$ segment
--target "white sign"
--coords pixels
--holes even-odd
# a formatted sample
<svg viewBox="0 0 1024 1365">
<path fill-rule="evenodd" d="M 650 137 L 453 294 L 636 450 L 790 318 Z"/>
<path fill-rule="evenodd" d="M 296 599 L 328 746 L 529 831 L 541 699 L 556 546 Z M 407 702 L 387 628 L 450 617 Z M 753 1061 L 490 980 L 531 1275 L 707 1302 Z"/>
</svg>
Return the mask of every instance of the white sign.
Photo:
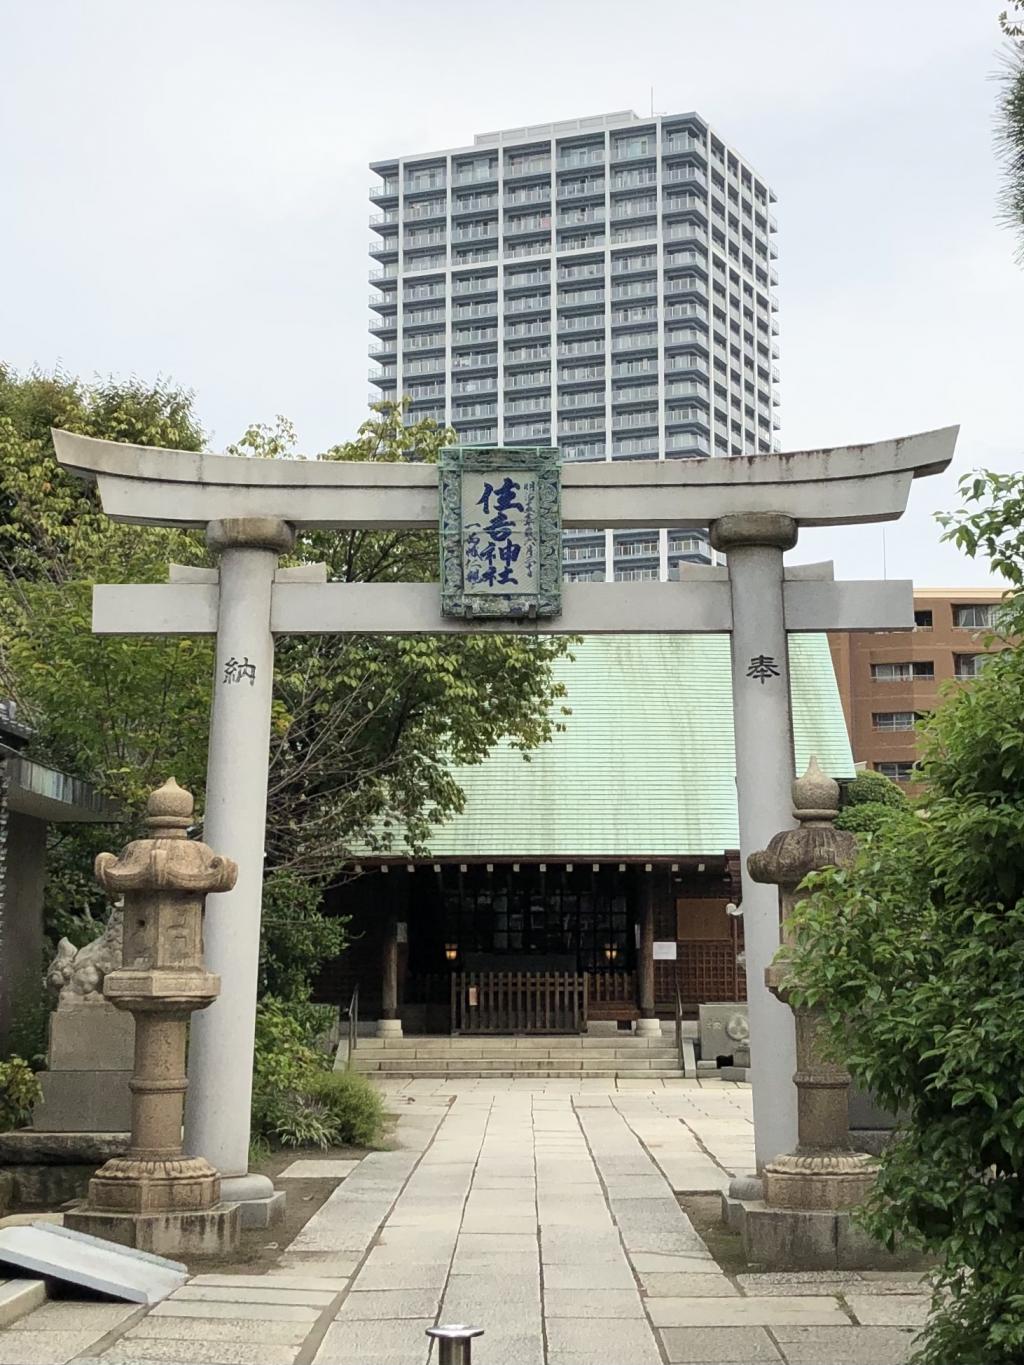
<svg viewBox="0 0 1024 1365">
<path fill-rule="evenodd" d="M 677 941 L 654 941 L 653 946 L 653 960 L 675 961 L 677 958 Z"/>
<path fill-rule="evenodd" d="M 467 594 L 502 594 L 536 592 L 538 571 L 537 477 L 533 472 L 520 470 L 476 471 L 462 470 L 462 516 L 464 589 Z"/>
</svg>

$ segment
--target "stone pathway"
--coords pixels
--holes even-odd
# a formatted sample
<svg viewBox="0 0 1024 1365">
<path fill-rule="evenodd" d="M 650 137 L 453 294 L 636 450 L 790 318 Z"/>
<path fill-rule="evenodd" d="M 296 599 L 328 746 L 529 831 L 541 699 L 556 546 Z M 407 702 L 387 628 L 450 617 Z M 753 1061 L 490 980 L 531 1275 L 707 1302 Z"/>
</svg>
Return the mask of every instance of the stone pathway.
<svg viewBox="0 0 1024 1365">
<path fill-rule="evenodd" d="M 426 1328 L 438 1322 L 472 1322 L 487 1329 L 472 1351 L 476 1365 L 655 1365 L 782 1362 L 794 1365 L 903 1365 L 928 1301 L 914 1276 L 834 1274 L 726 1276 L 679 1207 L 674 1191 L 714 1191 L 753 1163 L 748 1089 L 716 1082 L 459 1082 L 422 1080 L 388 1086 L 389 1106 L 399 1111 L 398 1149 L 369 1155 L 348 1175 L 265 1276 L 201 1275 L 151 1311 L 108 1305 L 47 1304 L 0 1334 L 0 1365 L 64 1365 L 64 1361 L 222 1363 L 233 1365 L 426 1365 Z"/>
</svg>

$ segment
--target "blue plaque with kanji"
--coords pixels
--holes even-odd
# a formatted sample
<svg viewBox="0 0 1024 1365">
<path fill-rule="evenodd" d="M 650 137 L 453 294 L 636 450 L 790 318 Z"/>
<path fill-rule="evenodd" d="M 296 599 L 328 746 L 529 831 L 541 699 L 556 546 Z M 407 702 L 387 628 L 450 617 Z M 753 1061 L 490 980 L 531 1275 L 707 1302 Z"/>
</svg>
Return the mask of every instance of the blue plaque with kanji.
<svg viewBox="0 0 1024 1365">
<path fill-rule="evenodd" d="M 439 458 L 439 472 L 442 615 L 465 617 L 552 617 L 561 610 L 561 528 L 559 455 L 554 448 L 453 446 L 443 449 Z"/>
</svg>

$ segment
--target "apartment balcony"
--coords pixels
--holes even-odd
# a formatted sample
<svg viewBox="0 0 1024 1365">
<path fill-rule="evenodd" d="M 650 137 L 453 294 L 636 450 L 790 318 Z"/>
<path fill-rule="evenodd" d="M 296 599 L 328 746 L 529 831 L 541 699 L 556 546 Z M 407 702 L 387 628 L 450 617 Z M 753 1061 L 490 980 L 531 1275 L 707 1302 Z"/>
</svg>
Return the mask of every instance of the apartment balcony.
<svg viewBox="0 0 1024 1365">
<path fill-rule="evenodd" d="M 706 403 L 709 397 L 707 384 L 696 381 L 685 380 L 681 381 L 670 382 L 665 385 L 665 399 L 694 398 Z"/>
<path fill-rule="evenodd" d="M 421 180 L 407 180 L 404 187 L 404 198 L 416 197 L 426 194 L 435 194 L 446 191 L 445 175 L 441 174 Z"/>
<path fill-rule="evenodd" d="M 706 145 L 705 140 L 690 134 L 674 134 L 662 140 L 662 151 L 666 154 L 685 152 L 695 152 L 706 159 Z"/>
<path fill-rule="evenodd" d="M 495 320 L 497 312 L 497 301 L 480 304 L 471 304 L 455 305 L 452 310 L 452 317 L 455 322 L 476 319 Z"/>
<path fill-rule="evenodd" d="M 497 327 L 491 327 L 460 329 L 453 330 L 452 337 L 452 347 L 459 347 L 487 342 L 496 341 L 498 334 Z"/>
<path fill-rule="evenodd" d="M 611 315 L 611 323 L 614 328 L 627 327 L 635 327 L 639 325 L 649 325 L 657 322 L 658 316 L 658 309 L 656 304 L 635 304 L 625 307 L 620 306 L 613 308 Z"/>
<path fill-rule="evenodd" d="M 575 229 L 567 228 L 559 230 L 558 251 L 593 250 L 604 246 L 606 240 L 604 232 L 577 233 Z"/>
<path fill-rule="evenodd" d="M 585 183 L 567 182 L 557 184 L 557 200 L 570 199 L 581 199 L 598 198 L 603 199 L 605 193 L 606 183 L 604 179 L 588 179 Z"/>
<path fill-rule="evenodd" d="M 605 391 L 603 387 L 599 390 L 573 391 L 560 393 L 558 400 L 559 409 L 563 411 L 588 410 L 605 409 Z"/>
<path fill-rule="evenodd" d="M 446 234 L 442 232 L 423 233 L 407 234 L 403 240 L 403 246 L 406 251 L 413 251 L 436 247 L 442 247 L 446 245 Z"/>
<path fill-rule="evenodd" d="M 566 333 L 599 333 L 603 335 L 605 328 L 605 318 L 603 312 L 595 315 L 572 315 L 560 316 L 558 320 L 558 329 L 559 335 Z"/>
<path fill-rule="evenodd" d="M 422 359 L 408 360 L 403 363 L 403 379 L 418 375 L 442 375 L 446 372 L 443 352 L 438 355 Z"/>
<path fill-rule="evenodd" d="M 369 307 L 377 311 L 382 311 L 386 309 L 397 309 L 397 294 L 376 294 L 369 296 L 368 303 Z"/>
<path fill-rule="evenodd" d="M 390 385 L 392 381 L 396 378 L 397 371 L 395 366 L 390 366 L 380 369 L 370 371 L 368 377 L 371 383 L 382 385 Z"/>
<path fill-rule="evenodd" d="M 612 195 L 626 191 L 641 188 L 654 188 L 657 184 L 657 171 L 655 167 L 646 167 L 633 171 L 619 171 L 615 173 L 611 188 Z"/>
<path fill-rule="evenodd" d="M 486 247 L 465 245 L 453 249 L 452 260 L 453 267 L 460 268 L 497 262 L 498 257 L 497 248 L 496 244 Z"/>
<path fill-rule="evenodd" d="M 691 241 L 707 245 L 707 234 L 699 226 L 684 224 L 666 225 L 663 229 L 663 240 L 668 241 Z"/>
<path fill-rule="evenodd" d="M 409 390 L 407 395 L 414 406 L 420 403 L 445 397 L 445 383 L 426 385 L 420 385 L 414 390 Z"/>
<path fill-rule="evenodd" d="M 617 354 L 627 352 L 656 351 L 658 347 L 658 338 L 656 333 L 645 334 L 633 333 L 621 333 L 612 337 L 612 351 Z"/>
<path fill-rule="evenodd" d="M 506 400 L 504 407 L 506 416 L 524 417 L 537 416 L 550 413 L 551 404 L 548 398 L 541 399 Z"/>
<path fill-rule="evenodd" d="M 523 234 L 549 233 L 551 226 L 551 214 L 543 214 L 530 217 L 510 218 L 506 216 L 503 229 L 505 238 Z"/>
<path fill-rule="evenodd" d="M 707 180 L 705 175 L 695 167 L 685 166 L 664 169 L 662 180 L 662 185 L 685 183 L 704 190 L 707 190 Z"/>
<path fill-rule="evenodd" d="M 550 357 L 550 346 L 506 347 L 504 354 L 504 361 L 506 365 L 534 365 L 542 363 L 548 364 Z"/>
<path fill-rule="evenodd" d="M 531 372 L 514 373 L 506 375 L 505 390 L 533 390 L 542 389 L 546 390 L 550 388 L 550 368 Z"/>
<path fill-rule="evenodd" d="M 369 282 L 373 283 L 387 281 L 393 284 L 397 284 L 397 264 L 391 264 L 385 268 L 370 271 L 368 275 Z"/>
<path fill-rule="evenodd" d="M 603 166 L 605 162 L 605 153 L 603 145 L 592 149 L 569 152 L 559 154 L 557 160 L 557 169 L 561 171 L 582 170 L 595 166 Z"/>
<path fill-rule="evenodd" d="M 611 270 L 613 275 L 657 272 L 657 254 L 653 251 L 643 254 L 639 262 L 629 258 L 613 258 Z"/>
<path fill-rule="evenodd" d="M 586 289 L 563 290 L 559 292 L 557 299 L 557 305 L 560 310 L 583 307 L 592 308 L 596 305 L 603 305 L 605 298 L 605 292 L 603 288 L 590 288 Z"/>
<path fill-rule="evenodd" d="M 451 239 L 453 243 L 470 243 L 478 241 L 489 242 L 496 240 L 498 233 L 497 221 L 493 221 L 476 227 L 470 228 L 461 227 L 452 229 Z"/>
<path fill-rule="evenodd" d="M 503 201 L 505 209 L 521 209 L 540 204 L 549 205 L 551 197 L 549 188 L 541 186 L 527 190 L 513 191 L 506 194 Z"/>
<path fill-rule="evenodd" d="M 505 327 L 504 334 L 505 340 L 521 340 L 533 338 L 542 338 L 547 339 L 550 335 L 550 323 L 545 320 L 524 324 L 512 324 Z"/>
<path fill-rule="evenodd" d="M 381 184 L 372 185 L 369 189 L 369 195 L 370 199 L 376 201 L 389 199 L 398 197 L 398 181 L 388 181 Z"/>
<path fill-rule="evenodd" d="M 369 225 L 372 227 L 377 227 L 385 225 L 397 225 L 399 218 L 398 209 L 385 211 L 381 214 L 371 215 L 369 219 Z"/>
<path fill-rule="evenodd" d="M 674 304 L 666 306 L 664 313 L 665 321 L 680 321 L 680 320 L 701 322 L 706 324 L 708 320 L 708 312 L 706 308 L 692 304 Z M 666 338 L 666 345 L 671 343 L 671 333 Z"/>
<path fill-rule="evenodd" d="M 371 318 L 368 326 L 368 330 L 373 333 L 378 335 L 390 332 L 395 332 L 397 325 L 397 316 L 393 314 L 389 316 L 384 316 L 377 318 Z"/>
<path fill-rule="evenodd" d="M 499 202 L 497 193 L 483 196 L 478 195 L 468 196 L 462 199 L 452 199 L 451 214 L 453 218 L 497 209 Z"/>
<path fill-rule="evenodd" d="M 406 310 L 403 316 L 403 327 L 407 329 L 412 328 L 418 328 L 429 325 L 444 324 L 446 315 L 444 308 L 438 307 L 418 308 L 414 307 Z"/>
<path fill-rule="evenodd" d="M 510 161 L 506 163 L 504 174 L 505 181 L 551 173 L 551 162 L 549 157 L 539 157 L 525 160 L 520 162 Z"/>
<path fill-rule="evenodd" d="M 495 293 L 497 289 L 497 275 L 481 279 L 473 277 L 469 278 L 455 278 L 452 282 L 452 292 L 453 296 L 484 293 Z"/>
<path fill-rule="evenodd" d="M 697 355 L 690 353 L 675 354 L 666 360 L 665 373 L 674 375 L 687 374 L 699 374 L 707 376 L 710 372 L 707 362 Z"/>
<path fill-rule="evenodd" d="M 614 559 L 619 560 L 643 558 L 650 559 L 659 557 L 659 542 L 655 540 L 649 541 L 619 541 L 614 544 Z"/>
<path fill-rule="evenodd" d="M 584 433 L 603 432 L 605 428 L 605 422 L 603 417 L 585 418 L 576 418 L 564 419 L 560 417 L 558 425 L 558 435 L 570 435 Z"/>
<path fill-rule="evenodd" d="M 497 403 L 478 403 L 462 407 L 456 406 L 453 411 L 453 422 L 464 422 L 491 418 L 497 416 Z"/>
<path fill-rule="evenodd" d="M 646 412 L 634 412 L 613 415 L 612 424 L 613 430 L 646 429 L 657 428 L 659 420 L 658 410 L 655 408 Z"/>
<path fill-rule="evenodd" d="M 525 296 L 506 299 L 504 310 L 506 317 L 510 315 L 537 313 L 547 313 L 550 309 L 550 294 L 536 297 Z"/>
<path fill-rule="evenodd" d="M 440 253 L 421 256 L 410 256 L 407 250 L 404 260 L 404 271 L 406 275 L 413 272 L 443 269 L 446 264 L 446 258 L 444 252 Z"/>
<path fill-rule="evenodd" d="M 625 438 L 612 444 L 612 459 L 625 458 L 637 459 L 657 457 L 659 453 L 659 443 L 657 439 Z"/>
<path fill-rule="evenodd" d="M 452 356 L 452 372 L 459 371 L 482 369 L 496 369 L 498 362 L 497 351 L 480 355 L 464 354 L 457 354 Z M 441 361 L 443 368 L 443 355 Z"/>
<path fill-rule="evenodd" d="M 498 176 L 497 162 L 487 168 L 475 168 L 470 171 L 454 171 L 452 181 L 453 186 L 461 187 L 465 186 L 497 184 Z"/>
<path fill-rule="evenodd" d="M 522 241 L 522 243 L 506 246 L 504 252 L 504 260 L 550 254 L 551 246 L 550 237 L 546 234 L 543 239 Z"/>
<path fill-rule="evenodd" d="M 504 282 L 506 294 L 519 289 L 550 285 L 550 272 L 546 270 L 531 270 L 510 275 L 506 272 Z"/>
<path fill-rule="evenodd" d="M 447 200 L 443 197 L 434 201 L 414 202 L 405 206 L 403 215 L 405 223 L 432 220 L 444 220 L 447 216 Z"/>
<path fill-rule="evenodd" d="M 557 227 L 562 228 L 584 228 L 591 225 L 604 225 L 605 215 L 603 208 L 585 209 L 561 210 L 557 215 Z"/>
<path fill-rule="evenodd" d="M 581 364 L 569 364 L 561 367 L 558 376 L 559 386 L 563 388 L 572 385 L 587 384 L 605 381 L 605 367 L 603 363 L 593 365 Z"/>
<path fill-rule="evenodd" d="M 453 397 L 466 396 L 485 396 L 497 392 L 497 377 L 492 375 L 481 375 L 474 377 L 453 380 L 452 387 Z"/>
</svg>

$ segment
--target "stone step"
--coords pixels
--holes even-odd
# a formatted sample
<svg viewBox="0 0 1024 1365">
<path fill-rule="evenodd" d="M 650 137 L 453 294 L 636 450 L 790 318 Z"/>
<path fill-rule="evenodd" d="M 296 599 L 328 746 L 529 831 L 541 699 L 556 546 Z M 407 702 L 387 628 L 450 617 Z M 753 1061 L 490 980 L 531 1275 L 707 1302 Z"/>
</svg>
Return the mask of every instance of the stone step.
<svg viewBox="0 0 1024 1365">
<path fill-rule="evenodd" d="M 39 1279 L 17 1278 L 15 1279 L 0 1279 L 0 1328 L 8 1326 L 43 1304 L 47 1300 L 46 1281 Z"/>
<path fill-rule="evenodd" d="M 675 1049 L 674 1039 L 659 1038 L 653 1039 L 624 1037 L 620 1039 L 611 1037 L 588 1040 L 566 1038 L 554 1035 L 528 1039 L 509 1037 L 432 1039 L 413 1036 L 393 1039 L 359 1038 L 356 1050 L 367 1051 L 402 1052 L 412 1050 L 434 1054 L 445 1054 L 485 1055 L 489 1053 L 543 1053 L 553 1050 L 578 1054 L 603 1053 L 610 1051 L 643 1052 Z"/>
<path fill-rule="evenodd" d="M 382 1080 L 425 1079 L 443 1080 L 554 1079 L 588 1080 L 593 1079 L 616 1080 L 642 1080 L 683 1079 L 683 1072 L 677 1069 L 653 1068 L 642 1073 L 622 1073 L 616 1070 L 596 1069 L 582 1072 L 558 1069 L 541 1071 L 529 1069 L 510 1070 L 506 1068 L 480 1075 L 472 1073 L 455 1073 L 436 1068 L 427 1068 L 414 1071 L 408 1068 L 394 1071 L 366 1073 Z"/>
<path fill-rule="evenodd" d="M 659 1059 L 653 1062 L 608 1059 L 591 1066 L 555 1058 L 542 1059 L 504 1060 L 497 1059 L 481 1062 L 470 1060 L 453 1060 L 443 1063 L 435 1059 L 390 1059 L 379 1061 L 356 1061 L 354 1069 L 368 1073 L 392 1073 L 422 1069 L 439 1070 L 462 1075 L 487 1075 L 502 1071 L 517 1071 L 527 1069 L 542 1071 L 558 1069 L 586 1075 L 593 1070 L 611 1070 L 626 1074 L 644 1075 L 653 1069 L 676 1066 L 675 1059 Z"/>
<path fill-rule="evenodd" d="M 483 1061 L 508 1058 L 527 1060 L 531 1058 L 560 1057 L 582 1064 L 609 1059 L 650 1059 L 677 1056 L 676 1050 L 672 1045 L 653 1048 L 612 1048 L 584 1051 L 551 1047 L 526 1050 L 491 1047 L 447 1051 L 410 1045 L 406 1048 L 371 1049 L 358 1046 L 354 1055 L 381 1059 L 422 1058 L 437 1058 L 447 1060 Z"/>
</svg>

